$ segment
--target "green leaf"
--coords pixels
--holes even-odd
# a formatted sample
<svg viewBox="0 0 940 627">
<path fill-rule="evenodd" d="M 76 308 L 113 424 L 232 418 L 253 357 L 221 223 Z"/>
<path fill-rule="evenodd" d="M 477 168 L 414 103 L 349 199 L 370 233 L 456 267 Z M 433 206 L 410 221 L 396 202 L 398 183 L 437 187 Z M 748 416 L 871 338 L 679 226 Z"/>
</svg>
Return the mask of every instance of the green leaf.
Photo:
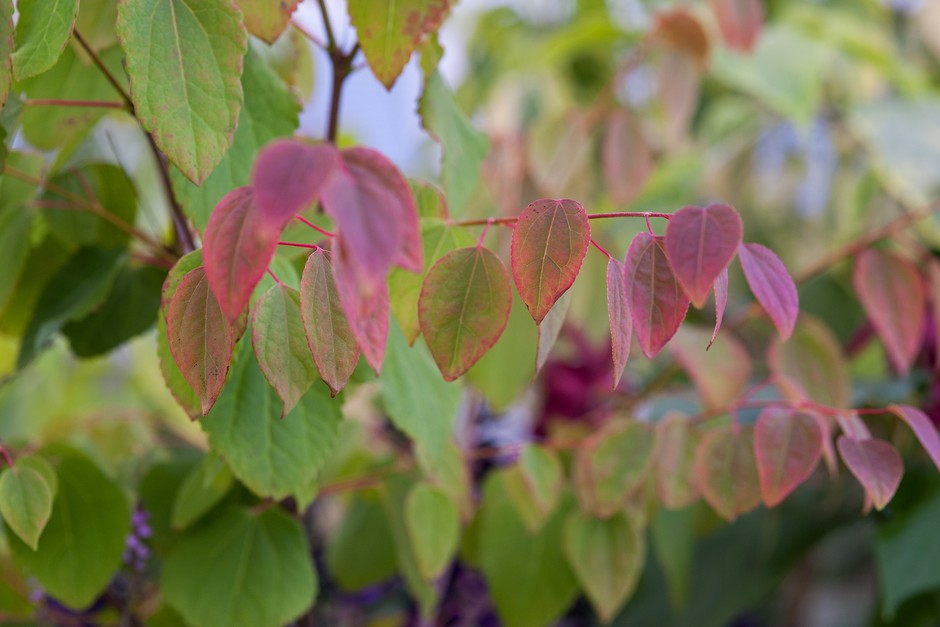
<svg viewBox="0 0 940 627">
<path fill-rule="evenodd" d="M 317 370 L 307 342 L 300 306 L 300 293 L 296 290 L 283 285 L 275 285 L 267 291 L 255 305 L 252 321 L 252 343 L 258 363 L 268 382 L 272 385 L 283 402 L 282 416 L 288 414 L 317 379 Z"/>
<path fill-rule="evenodd" d="M 443 149 L 442 172 L 444 187 L 450 212 L 454 217 L 460 217 L 467 203 L 476 191 L 478 186 L 481 166 L 489 150 L 489 141 L 487 135 L 475 128 L 459 107 L 453 93 L 444 82 L 439 73 L 435 71 L 427 80 L 419 105 L 419 110 L 425 127 L 441 144 Z"/>
<path fill-rule="evenodd" d="M 524 447 L 520 454 L 518 464 L 507 472 L 506 485 L 509 496 L 528 529 L 533 533 L 538 531 L 546 520 L 554 511 L 560 499 L 564 481 L 564 473 L 558 457 L 551 450 L 535 445 L 528 444 Z"/>
<path fill-rule="evenodd" d="M 229 191 L 250 183 L 252 166 L 256 155 L 263 146 L 273 139 L 290 135 L 297 127 L 300 107 L 296 98 L 284 82 L 259 55 L 261 46 L 252 44 L 244 58 L 244 71 L 241 77 L 244 100 L 231 146 L 212 173 L 199 185 L 194 184 L 175 168 L 171 169 L 171 179 L 174 189 L 185 211 L 200 232 L 205 230 L 212 210 Z"/>
<path fill-rule="evenodd" d="M 353 493 L 341 523 L 327 541 L 325 554 L 327 569 L 343 589 L 351 591 L 358 590 L 390 578 L 396 572 L 396 558 L 393 539 L 389 527 L 389 522 L 380 503 L 371 491 Z"/>
<path fill-rule="evenodd" d="M 543 319 L 538 328 L 538 340 L 536 360 L 536 372 L 540 371 L 547 361 L 556 343 L 566 319 L 571 299 L 571 291 L 569 290 L 561 295 Z"/>
<path fill-rule="evenodd" d="M 697 501 L 699 495 L 695 476 L 694 459 L 698 441 L 688 418 L 680 413 L 673 412 L 666 415 L 656 424 L 652 471 L 654 475 L 654 483 L 660 500 L 665 508 L 674 509 L 684 508 Z"/>
<path fill-rule="evenodd" d="M 47 593 L 69 606 L 77 608 L 87 607 L 106 587 L 119 567 L 130 525 L 130 510 L 122 490 L 113 482 L 89 459 L 75 450 L 59 446 L 45 450 L 43 454 L 54 463 L 59 480 L 58 490 L 53 503 L 52 514 L 39 540 L 37 551 L 33 551 L 14 537 L 8 537 L 16 562 L 35 577 Z"/>
<path fill-rule="evenodd" d="M 8 97 L 11 84 L 12 62 L 11 56 L 14 50 L 14 24 L 13 17 L 14 11 L 13 0 L 0 0 L 0 110 L 4 107 Z"/>
<path fill-rule="evenodd" d="M 13 72 L 18 81 L 43 73 L 54 65 L 68 42 L 79 9 L 79 0 L 20 0 L 17 5 L 19 16 L 15 33 L 16 50 L 13 54 Z"/>
<path fill-rule="evenodd" d="M 210 453 L 189 472 L 176 493 L 172 508 L 171 519 L 171 527 L 176 530 L 186 529 L 213 509 L 228 493 L 234 483 L 232 474 L 225 462 L 216 455 Z"/>
<path fill-rule="evenodd" d="M 18 276 L 26 261 L 30 245 L 30 235 L 32 231 L 35 217 L 35 211 L 23 205 L 0 206 L 0 267 L 5 268 L 0 278 L 0 311 L 4 308 L 13 294 Z"/>
<path fill-rule="evenodd" d="M 771 371 L 780 381 L 784 390 L 792 396 L 837 408 L 848 407 L 851 400 L 851 380 L 847 362 L 839 342 L 827 326 L 816 318 L 802 314 L 789 341 L 783 342 L 776 338 L 768 350 L 768 360 Z"/>
<path fill-rule="evenodd" d="M 437 30 L 443 23 L 454 0 L 404 0 L 393 2 L 382 0 L 365 0 L 348 4 L 349 17 L 358 34 L 360 44 L 374 74 L 385 87 L 390 89 L 413 53 L 419 46 L 424 36 Z"/>
<path fill-rule="evenodd" d="M 418 483 L 409 492 L 405 505 L 405 520 L 411 543 L 414 550 L 419 572 L 427 580 L 433 579 L 442 573 L 456 552 L 460 529 L 459 516 L 456 506 L 449 496 L 441 489 L 425 483 Z"/>
<path fill-rule="evenodd" d="M 0 512 L 6 525 L 33 550 L 37 549 L 39 539 L 52 513 L 53 491 L 42 475 L 34 469 L 16 466 L 5 470 L 0 476 Z"/>
<path fill-rule="evenodd" d="M 275 507 L 256 514 L 245 508 L 229 507 L 188 532 L 173 548 L 164 565 L 161 580 L 166 599 L 193 627 L 212 627 L 223 625 L 234 627 L 279 627 L 297 618 L 311 606 L 317 594 L 317 583 L 310 556 L 310 549 L 300 523 Z"/>
<path fill-rule="evenodd" d="M 762 500 L 754 450 L 753 426 L 735 428 L 728 424 L 708 431 L 702 438 L 696 451 L 695 464 L 699 490 L 704 498 L 719 515 L 730 521 L 758 506 Z"/>
<path fill-rule="evenodd" d="M 80 32 L 82 36 L 92 49 L 102 50 L 118 43 L 117 35 L 115 29 L 118 0 L 84 0 L 80 5 L 79 11 L 74 28 Z"/>
<path fill-rule="evenodd" d="M 684 606 L 688 595 L 693 565 L 693 554 L 695 547 L 693 510 L 687 508 L 682 510 L 660 509 L 653 517 L 649 528 L 653 551 L 663 570 L 672 604 L 679 609 Z"/>
<path fill-rule="evenodd" d="M 654 444 L 654 434 L 645 422 L 631 421 L 626 423 L 610 423 L 601 431 L 596 432 L 586 446 L 579 448 L 572 471 L 572 482 L 582 510 L 601 517 L 609 517 L 622 508 L 630 492 L 637 488 L 645 481 L 651 463 Z"/>
<path fill-rule="evenodd" d="M 229 374 L 229 379 L 211 412 L 200 423 L 208 435 L 212 449 L 224 457 L 236 477 L 257 495 L 280 499 L 305 488 L 315 481 L 318 469 L 322 466 L 330 452 L 341 420 L 340 401 L 331 399 L 321 386 L 314 386 L 285 417 L 281 417 L 282 404 L 276 393 L 268 384 L 256 361 L 249 342 L 243 340 L 236 349 L 235 364 Z"/>
<path fill-rule="evenodd" d="M 158 314 L 156 329 L 157 354 L 160 369 L 165 385 L 176 401 L 193 420 L 202 416 L 201 402 L 198 395 L 186 380 L 175 361 L 170 350 L 165 315 L 161 310 Z"/>
<path fill-rule="evenodd" d="M 242 59 L 247 49 L 247 37 L 240 12 L 233 3 L 222 0 L 127 0 L 119 4 L 117 28 L 126 56 L 127 73 L 130 77 L 132 98 L 138 119 L 146 131 L 152 134 L 157 145 L 188 179 L 197 184 L 202 183 L 215 168 L 231 145 L 243 98 L 241 82 Z"/>
<path fill-rule="evenodd" d="M 419 343 L 413 347 L 409 347 L 398 325 L 391 324 L 388 342 L 389 347 L 380 380 L 382 398 L 386 410 L 395 425 L 413 439 L 420 448 L 419 462 L 427 459 L 430 471 L 441 463 L 450 439 L 461 393 L 460 385 L 443 381 L 425 347 Z"/>
<path fill-rule="evenodd" d="M 50 489 L 53 497 L 55 497 L 58 491 L 58 478 L 54 467 L 43 457 L 39 455 L 27 455 L 16 460 L 16 466 L 19 468 L 29 468 L 35 471 L 41 475 Z"/>
<path fill-rule="evenodd" d="M 644 536 L 634 522 L 621 512 L 606 520 L 589 517 L 577 511 L 572 511 L 569 515 L 565 525 L 564 546 L 568 561 L 602 622 L 609 623 L 635 588 L 644 563 L 646 550 Z"/>
<path fill-rule="evenodd" d="M 289 24 L 291 15 L 301 0 L 289 0 L 274 2 L 270 0 L 236 0 L 244 15 L 245 24 L 249 32 L 270 44 L 277 39 Z"/>
</svg>

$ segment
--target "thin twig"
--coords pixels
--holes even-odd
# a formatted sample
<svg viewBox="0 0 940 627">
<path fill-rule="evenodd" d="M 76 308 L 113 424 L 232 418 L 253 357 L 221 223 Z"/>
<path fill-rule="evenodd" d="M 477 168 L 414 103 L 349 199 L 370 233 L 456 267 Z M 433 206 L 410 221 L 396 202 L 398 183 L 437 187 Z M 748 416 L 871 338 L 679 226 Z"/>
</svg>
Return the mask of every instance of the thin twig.
<svg viewBox="0 0 940 627">
<path fill-rule="evenodd" d="M 298 215 L 294 217 L 296 219 L 319 233 L 325 236 L 330 238 L 335 237 L 335 233 L 326 230 L 318 226 L 312 222 L 303 217 Z"/>
<path fill-rule="evenodd" d="M 327 50 L 327 44 L 320 38 L 311 32 L 296 19 L 293 19 L 291 23 L 302 35 L 312 43 L 323 50 Z"/>
<path fill-rule="evenodd" d="M 337 45 L 332 28 L 330 17 L 324 0 L 318 0 L 318 3 L 324 24 L 324 27 L 327 38 L 327 45 L 326 49 L 331 52 L 337 50 Z"/>
<path fill-rule="evenodd" d="M 122 102 L 110 101 L 82 100 L 54 99 L 28 99 L 24 102 L 24 106 L 52 106 L 75 107 L 99 108 L 122 109 L 126 109 L 126 104 Z"/>
<path fill-rule="evenodd" d="M 90 46 L 77 29 L 73 29 L 73 34 L 76 40 L 90 57 L 95 64 L 109 82 L 122 98 L 126 108 L 130 112 L 134 113 L 134 106 L 130 96 L 102 60 L 95 50 Z"/>
<path fill-rule="evenodd" d="M 673 215 L 669 213 L 649 212 L 610 212 L 608 213 L 587 214 L 588 219 L 631 218 L 642 218 L 646 219 L 653 218 L 671 219 Z M 474 226 L 480 226 L 488 224 L 507 225 L 514 224 L 520 219 L 516 216 L 512 217 L 484 218 L 479 219 L 459 220 L 454 220 L 447 222 L 451 226 L 457 226 L 461 227 Z"/>
</svg>

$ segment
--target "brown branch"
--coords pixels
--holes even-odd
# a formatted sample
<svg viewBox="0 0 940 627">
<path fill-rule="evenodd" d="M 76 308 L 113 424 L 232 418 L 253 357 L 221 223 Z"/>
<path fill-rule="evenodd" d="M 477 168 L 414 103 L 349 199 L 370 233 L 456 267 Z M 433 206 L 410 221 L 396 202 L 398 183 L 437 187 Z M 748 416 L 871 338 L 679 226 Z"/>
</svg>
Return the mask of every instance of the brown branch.
<svg viewBox="0 0 940 627">
<path fill-rule="evenodd" d="M 133 114 L 134 110 L 134 106 L 130 96 L 110 70 L 104 63 L 95 50 L 90 46 L 77 29 L 73 29 L 73 35 L 76 40 L 92 60 L 108 81 L 121 97 L 127 110 Z"/>
<path fill-rule="evenodd" d="M 126 104 L 122 102 L 110 101 L 80 100 L 56 99 L 28 99 L 24 102 L 24 106 L 52 106 L 75 107 L 101 108 L 120 109 L 127 109 Z"/>
<path fill-rule="evenodd" d="M 672 218 L 672 214 L 668 213 L 650 212 L 611 212 L 605 213 L 587 214 L 588 219 L 633 218 L 662 218 L 667 220 Z M 464 220 L 448 221 L 449 226 L 457 226 L 461 227 L 472 226 L 480 226 L 493 224 L 502 225 L 508 225 L 516 223 L 520 219 L 516 216 L 510 217 L 486 218 Z"/>
</svg>

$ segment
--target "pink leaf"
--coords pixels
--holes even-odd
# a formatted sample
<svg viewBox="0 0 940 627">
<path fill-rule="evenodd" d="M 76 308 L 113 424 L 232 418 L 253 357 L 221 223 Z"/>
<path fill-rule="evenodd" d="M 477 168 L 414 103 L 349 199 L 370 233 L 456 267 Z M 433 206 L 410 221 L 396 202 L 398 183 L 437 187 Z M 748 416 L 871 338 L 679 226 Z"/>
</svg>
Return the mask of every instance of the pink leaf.
<svg viewBox="0 0 940 627">
<path fill-rule="evenodd" d="M 252 172 L 252 184 L 260 210 L 270 225 L 281 225 L 279 232 L 295 216 L 316 201 L 326 183 L 336 171 L 339 163 L 339 154 L 332 144 L 310 144 L 300 140 L 282 139 L 267 144 L 257 157 Z"/>
<path fill-rule="evenodd" d="M 917 408 L 906 405 L 890 405 L 888 409 L 902 420 L 908 424 L 921 444 L 940 471 L 940 436 L 935 425 L 926 414 Z"/>
<path fill-rule="evenodd" d="M 624 265 L 616 259 L 611 257 L 608 264 L 607 275 L 607 291 L 609 323 L 611 336 L 613 367 L 613 387 L 617 388 L 629 356 L 633 325 L 629 306 L 627 300 L 627 291 L 624 279 Z"/>
<path fill-rule="evenodd" d="M 882 341 L 894 367 L 903 374 L 909 371 L 918 351 L 923 336 L 926 298 L 924 286 L 916 267 L 907 260 L 884 250 L 868 249 L 858 255 L 854 266 L 853 283 L 861 303 Z"/>
<path fill-rule="evenodd" d="M 513 276 L 520 296 L 527 306 L 536 324 L 540 324 L 555 302 L 573 283 L 581 267 L 590 242 L 590 226 L 586 212 L 578 202 L 566 199 L 560 200 L 542 199 L 529 204 L 519 217 L 513 230 L 511 251 Z"/>
<path fill-rule="evenodd" d="M 624 267 L 624 272 L 630 310 L 638 341 L 643 352 L 649 358 L 655 356 L 676 332 L 685 316 L 689 305 L 689 298 L 682 289 L 671 268 L 662 238 L 644 232 L 636 235 L 628 250 Z"/>
<path fill-rule="evenodd" d="M 796 287 L 785 266 L 773 251 L 760 244 L 744 243 L 738 249 L 739 258 L 747 281 L 757 300 L 765 310 L 776 327 L 783 340 L 787 339 L 792 333 L 799 311 L 799 303 Z"/>
<path fill-rule="evenodd" d="M 728 286 L 729 281 L 727 267 L 719 275 L 714 286 L 714 290 L 716 310 L 716 315 L 715 326 L 710 340 L 706 350 L 710 348 L 714 342 L 719 332 L 727 304 L 729 287 Z"/>
<path fill-rule="evenodd" d="M 605 187 L 609 196 L 615 203 L 623 205 L 629 202 L 640 193 L 651 175 L 655 164 L 653 155 L 643 135 L 641 126 L 635 116 L 626 109 L 618 108 L 611 112 L 607 118 L 602 145 L 602 162 Z"/>
<path fill-rule="evenodd" d="M 203 415 L 207 414 L 217 399 L 222 389 L 231 360 L 234 344 L 232 329 L 212 291 L 203 268 L 196 268 L 188 273 L 179 284 L 169 303 L 167 314 L 167 332 L 171 354 L 186 381 L 199 397 Z"/>
<path fill-rule="evenodd" d="M 733 258 L 741 241 L 742 229 L 740 217 L 734 208 L 726 204 L 715 204 L 704 207 L 685 207 L 676 212 L 668 223 L 665 236 L 665 244 L 670 263 L 677 278 L 694 305 L 699 309 L 703 306 L 717 279 Z"/>
<path fill-rule="evenodd" d="M 709 430 L 703 437 L 698 446 L 695 457 L 696 476 L 701 494 L 717 513 L 728 520 L 734 520 L 737 516 L 755 508 L 761 502 L 761 495 L 759 481 L 754 454 L 753 427 L 742 427 L 738 430 L 729 425 Z"/>
<path fill-rule="evenodd" d="M 388 287 L 384 279 L 373 283 L 364 283 L 357 281 L 348 268 L 348 254 L 342 246 L 342 242 L 336 242 L 340 245 L 332 252 L 333 272 L 340 300 L 349 322 L 352 333 L 367 362 L 378 375 L 381 371 L 389 329 L 389 311 L 390 303 Z"/>
<path fill-rule="evenodd" d="M 873 438 L 865 439 L 855 439 L 843 434 L 837 441 L 837 447 L 842 458 L 848 468 L 862 485 L 877 510 L 883 509 L 895 494 L 903 475 L 903 462 L 897 450 L 889 443 L 883 440 Z"/>
<path fill-rule="evenodd" d="M 729 48 L 735 50 L 746 53 L 753 50 L 761 30 L 764 19 L 764 13 L 762 0 L 709 0 L 716 17 L 723 39 Z"/>
<path fill-rule="evenodd" d="M 754 448 L 761 490 L 765 504 L 770 508 L 779 503 L 791 492 L 810 476 L 819 462 L 822 452 L 823 433 L 816 419 L 810 415 L 780 408 L 768 408 L 762 411 L 755 426 Z"/>
</svg>

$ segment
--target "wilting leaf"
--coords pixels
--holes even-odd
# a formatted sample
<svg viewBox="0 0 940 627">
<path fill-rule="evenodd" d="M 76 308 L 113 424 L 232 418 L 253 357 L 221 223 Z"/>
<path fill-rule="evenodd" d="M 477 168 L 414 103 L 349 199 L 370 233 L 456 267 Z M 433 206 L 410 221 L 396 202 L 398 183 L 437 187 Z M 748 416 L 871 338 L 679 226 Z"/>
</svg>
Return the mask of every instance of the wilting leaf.
<svg viewBox="0 0 940 627">
<path fill-rule="evenodd" d="M 696 451 L 695 464 L 699 490 L 705 499 L 718 514 L 730 521 L 756 507 L 761 502 L 761 491 L 754 453 L 753 427 L 741 427 L 723 426 L 706 431 Z"/>
<path fill-rule="evenodd" d="M 17 82 L 42 73 L 54 65 L 64 49 L 70 37 L 79 8 L 79 0 L 19 0 L 17 7 L 19 16 L 15 32 L 15 51 L 12 56 L 13 71 Z"/>
<path fill-rule="evenodd" d="M 339 154 L 332 144 L 310 144 L 300 140 L 284 139 L 271 142 L 259 153 L 252 171 L 252 185 L 259 209 L 268 224 L 279 225 L 281 230 L 298 214 L 316 201 L 328 179 L 334 174 L 339 162 Z"/>
<path fill-rule="evenodd" d="M 652 457 L 654 442 L 653 432 L 645 423 L 632 421 L 625 423 L 611 423 L 601 432 L 595 433 L 589 445 L 578 449 L 572 473 L 572 482 L 582 510 L 601 517 L 609 517 L 623 507 L 629 493 L 645 481 Z"/>
<path fill-rule="evenodd" d="M 763 500 L 768 507 L 776 506 L 791 492 L 810 476 L 820 460 L 824 435 L 817 419 L 809 414 L 781 408 L 767 408 L 760 413 L 754 431 L 754 449 Z"/>
<path fill-rule="evenodd" d="M 856 439 L 843 434 L 837 441 L 837 447 L 842 458 L 848 468 L 862 485 L 877 510 L 883 509 L 892 498 L 900 483 L 903 473 L 903 462 L 898 452 L 890 443 L 876 438 Z"/>
<path fill-rule="evenodd" d="M 562 294 L 542 321 L 538 326 L 538 341 L 536 359 L 536 374 L 540 371 L 547 361 L 563 327 L 570 303 L 571 295 L 570 290 Z"/>
<path fill-rule="evenodd" d="M 16 466 L 5 470 L 0 476 L 0 510 L 5 526 L 9 527 L 22 541 L 33 550 L 37 549 L 39 539 L 52 513 L 53 501 L 53 491 L 41 474 L 32 468 Z"/>
<path fill-rule="evenodd" d="M 445 379 L 451 381 L 465 373 L 499 338 L 507 324 L 512 302 L 512 290 L 506 268 L 496 255 L 485 247 L 469 247 L 452 251 L 440 259 L 431 269 L 425 281 L 419 301 L 419 323 L 431 353 Z"/>
<path fill-rule="evenodd" d="M 389 327 L 389 292 L 385 279 L 372 286 L 357 282 L 348 268 L 343 248 L 332 252 L 333 274 L 342 306 L 357 344 L 367 362 L 378 375 L 383 363 Z"/>
<path fill-rule="evenodd" d="M 746 279 L 751 290 L 774 324 L 783 340 L 788 339 L 792 333 L 799 311 L 799 302 L 795 284 L 783 264 L 774 252 L 760 244 L 744 243 L 738 248 L 738 254 Z"/>
<path fill-rule="evenodd" d="M 741 242 L 742 228 L 740 216 L 734 208 L 726 204 L 715 204 L 705 207 L 685 207 L 676 212 L 668 222 L 665 238 L 665 245 L 671 266 L 677 278 L 694 305 L 699 309 L 704 305 L 718 278 L 733 258 Z"/>
<path fill-rule="evenodd" d="M 705 327 L 686 326 L 680 328 L 669 345 L 669 349 L 693 381 L 706 406 L 713 408 L 722 407 L 735 400 L 747 385 L 752 371 L 751 360 L 745 347 L 733 335 L 725 334 L 720 342 L 714 345 L 708 351 L 709 332 Z"/>
<path fill-rule="evenodd" d="M 638 119 L 626 109 L 619 108 L 612 111 L 607 117 L 602 144 L 602 164 L 605 187 L 610 198 L 616 203 L 621 205 L 629 203 L 641 192 L 652 173 L 655 165 L 653 154 L 644 136 Z"/>
<path fill-rule="evenodd" d="M 655 356 L 676 332 L 684 318 L 689 305 L 689 298 L 682 289 L 671 268 L 662 237 L 656 237 L 644 232 L 636 234 L 628 250 L 624 267 L 624 273 L 629 304 L 635 331 L 641 348 L 648 358 Z"/>
<path fill-rule="evenodd" d="M 776 338 L 768 350 L 768 360 L 771 371 L 785 389 L 794 397 L 840 408 L 848 407 L 851 397 L 851 384 L 847 361 L 837 339 L 822 322 L 807 315 L 803 315 L 791 338 L 786 343 Z"/>
<path fill-rule="evenodd" d="M 196 268 L 188 273 L 179 284 L 169 303 L 167 311 L 167 329 L 170 351 L 183 376 L 199 397 L 203 415 L 209 412 L 221 392 L 231 360 L 234 344 L 233 330 L 209 287 L 209 283 L 202 268 Z"/>
<path fill-rule="evenodd" d="M 607 276 L 607 301 L 612 350 L 613 368 L 613 388 L 617 387 L 619 383 L 629 356 L 633 329 L 632 317 L 627 297 L 628 290 L 625 284 L 624 265 L 613 257 L 608 261 Z"/>
<path fill-rule="evenodd" d="M 427 580 L 437 577 L 444 569 L 452 558 L 457 548 L 460 529 L 458 510 L 455 504 L 442 489 L 425 483 L 419 483 L 410 490 L 405 505 L 405 521 L 420 573 Z"/>
<path fill-rule="evenodd" d="M 271 44 L 283 33 L 290 21 L 291 14 L 295 11 L 301 0 L 236 0 L 244 16 L 245 25 L 250 33 Z"/>
<path fill-rule="evenodd" d="M 764 18 L 763 0 L 710 0 L 710 4 L 718 23 L 719 28 L 726 45 L 731 49 L 746 53 L 753 50 L 761 30 Z"/>
<path fill-rule="evenodd" d="M 327 252 L 318 248 L 308 258 L 301 278 L 300 291 L 300 309 L 309 349 L 312 354 L 321 378 L 326 382 L 334 396 L 345 386 L 357 364 L 360 351 L 340 300 L 333 275 L 330 259 Z"/>
<path fill-rule="evenodd" d="M 887 251 L 876 249 L 867 249 L 856 257 L 853 275 L 853 285 L 861 303 L 882 341 L 893 365 L 901 373 L 908 373 L 920 347 L 924 328 L 926 298 L 924 286 L 917 269 L 910 261 Z"/>
<path fill-rule="evenodd" d="M 512 234 L 512 271 L 518 291 L 536 323 L 540 324 L 561 294 L 570 288 L 580 270 L 590 242 L 590 224 L 584 208 L 575 201 L 542 199 L 529 204 L 519 217 Z"/>
<path fill-rule="evenodd" d="M 687 417 L 678 413 L 671 413 L 662 418 L 655 426 L 655 442 L 653 458 L 653 470 L 657 492 L 662 503 L 666 508 L 675 509 L 685 508 L 695 502 L 699 496 L 696 483 L 694 461 L 698 441 Z"/>
<path fill-rule="evenodd" d="M 940 470 L 940 436 L 935 425 L 925 413 L 917 408 L 906 405 L 896 405 L 892 404 L 888 409 L 907 424 L 911 429 L 936 466 Z"/>
<path fill-rule="evenodd" d="M 728 297 L 729 283 L 728 272 L 726 267 L 719 275 L 715 283 L 714 288 L 716 311 L 716 317 L 714 329 L 709 343 L 708 348 L 713 344 L 720 330 L 727 304 Z"/>
</svg>

